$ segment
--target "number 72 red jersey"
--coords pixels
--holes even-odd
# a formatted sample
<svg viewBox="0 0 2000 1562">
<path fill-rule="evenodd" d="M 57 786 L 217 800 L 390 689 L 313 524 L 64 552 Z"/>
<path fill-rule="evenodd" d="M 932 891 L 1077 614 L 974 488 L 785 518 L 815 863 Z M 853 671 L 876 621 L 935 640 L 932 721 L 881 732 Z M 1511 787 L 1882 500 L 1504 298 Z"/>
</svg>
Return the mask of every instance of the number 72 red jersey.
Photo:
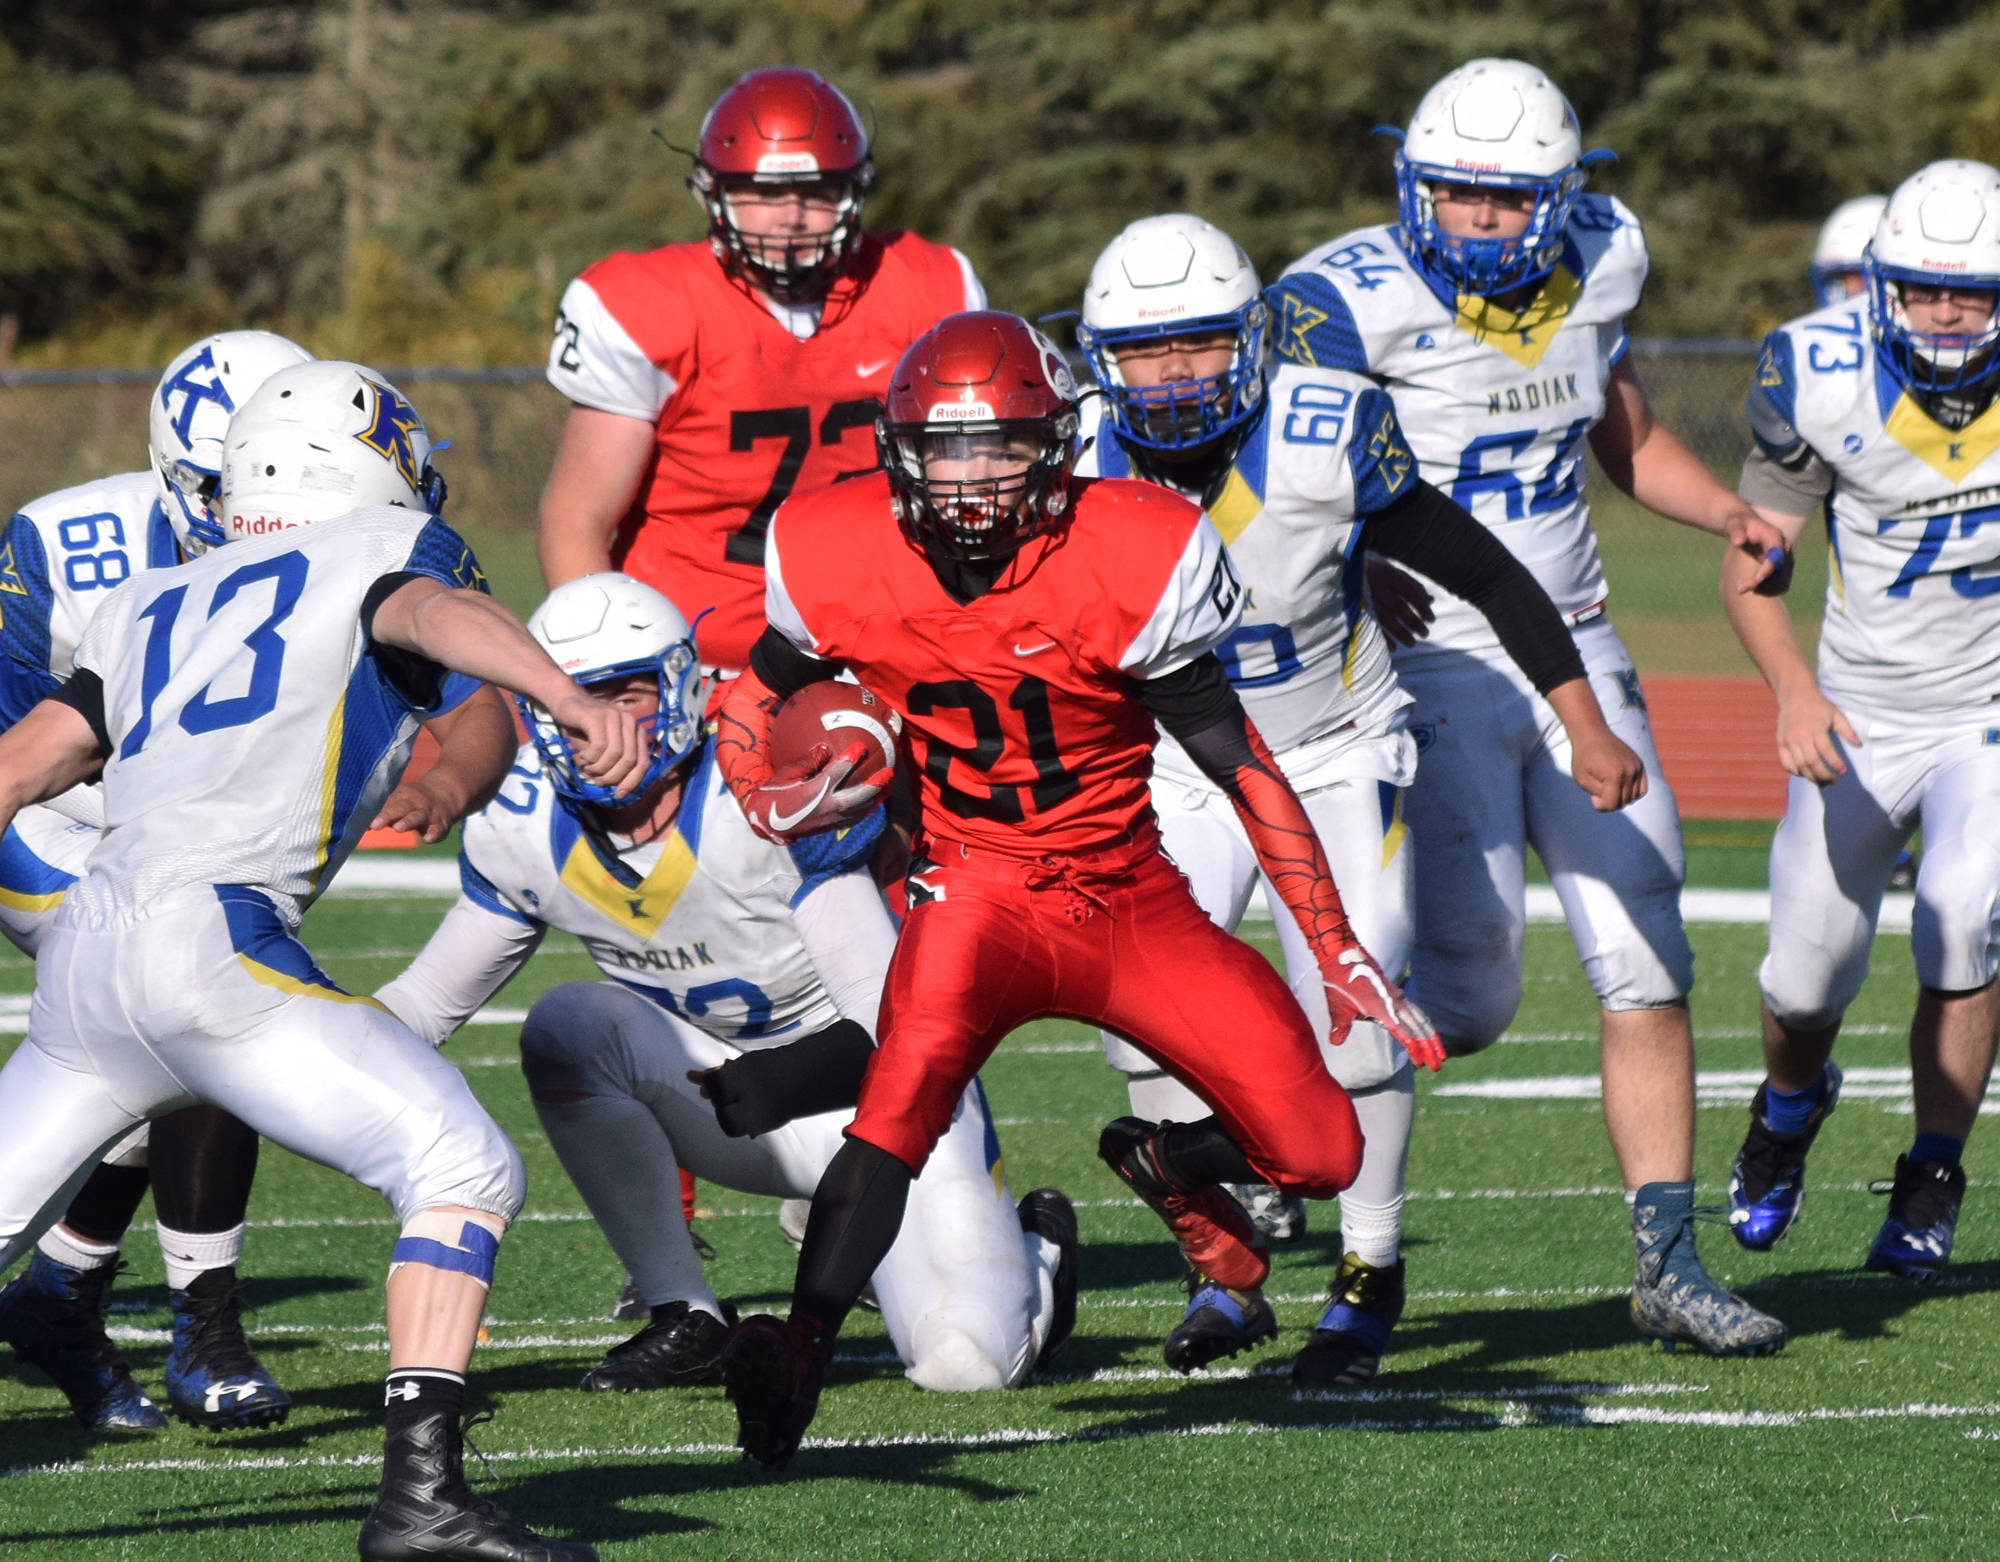
<svg viewBox="0 0 2000 1562">
<path fill-rule="evenodd" d="M 552 384 L 577 404 L 657 424 L 655 460 L 612 544 L 613 565 L 667 595 L 691 622 L 706 611 L 696 630 L 699 653 L 709 664 L 739 670 L 762 627 L 762 545 L 770 517 L 784 499 L 875 468 L 873 428 L 892 367 L 910 343 L 947 314 L 984 304 L 984 294 L 962 255 L 912 234 L 867 234 L 819 313 L 818 329 L 802 340 L 726 273 L 705 242 L 669 245 L 643 254 L 615 253 L 584 271 L 564 295 L 547 373 Z"/>
<path fill-rule="evenodd" d="M 1241 593 L 1218 535 L 1198 506 L 1157 485 L 1110 478 L 1073 484 L 1070 524 L 1061 532 L 1028 542 L 993 588 L 966 605 L 953 598 L 895 523 L 887 477 L 877 474 L 792 499 L 778 511 L 767 542 L 765 611 L 770 624 L 801 650 L 841 664 L 905 715 L 916 768 L 922 828 L 928 836 L 1029 858 L 1125 839 L 1146 817 L 1155 723 L 1137 698 L 1136 683 L 1183 667 L 1231 632 L 1241 612 Z"/>
</svg>

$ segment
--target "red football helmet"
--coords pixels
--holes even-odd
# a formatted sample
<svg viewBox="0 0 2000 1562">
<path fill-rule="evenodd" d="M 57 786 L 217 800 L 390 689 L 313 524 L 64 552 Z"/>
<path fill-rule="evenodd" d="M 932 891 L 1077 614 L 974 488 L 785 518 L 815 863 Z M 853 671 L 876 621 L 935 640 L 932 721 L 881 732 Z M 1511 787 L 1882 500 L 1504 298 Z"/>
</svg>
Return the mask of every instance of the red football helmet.
<svg viewBox="0 0 2000 1562">
<path fill-rule="evenodd" d="M 719 259 L 780 302 L 802 302 L 822 297 L 859 240 L 862 200 L 874 173 L 866 134 L 849 100 L 812 70 L 774 66 L 747 73 L 715 102 L 702 122 L 690 184 L 709 215 L 709 240 Z M 833 204 L 838 215 L 830 234 L 754 236 L 741 232 L 729 200 L 733 192 L 787 190 Z"/>
<path fill-rule="evenodd" d="M 1066 520 L 1078 425 L 1075 387 L 1066 360 L 1049 339 L 1020 317 L 995 310 L 950 314 L 908 348 L 891 374 L 884 415 L 876 424 L 879 456 L 891 484 L 899 523 L 911 541 L 962 559 L 1003 559 L 1028 539 L 1059 528 Z"/>
</svg>

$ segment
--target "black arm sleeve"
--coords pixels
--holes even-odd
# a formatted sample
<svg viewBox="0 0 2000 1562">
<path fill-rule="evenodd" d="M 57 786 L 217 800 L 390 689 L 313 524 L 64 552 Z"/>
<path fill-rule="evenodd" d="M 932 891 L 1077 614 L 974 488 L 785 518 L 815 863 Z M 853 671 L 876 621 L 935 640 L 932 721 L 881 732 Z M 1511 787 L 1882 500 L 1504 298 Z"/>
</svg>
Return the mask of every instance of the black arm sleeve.
<svg viewBox="0 0 2000 1562">
<path fill-rule="evenodd" d="M 86 668 L 76 668 L 66 681 L 47 697 L 73 708 L 87 720 L 96 739 L 99 757 L 109 758 L 112 747 L 106 724 L 103 684 L 100 675 Z"/>
<path fill-rule="evenodd" d="M 1472 605 L 1489 620 L 1504 649 L 1541 694 L 1585 674 L 1568 625 L 1530 572 L 1481 524 L 1433 486 L 1420 481 L 1391 505 L 1368 516 L 1362 545 L 1385 558 L 1413 567 Z"/>
<path fill-rule="evenodd" d="M 838 664 L 800 650 L 774 628 L 767 626 L 750 651 L 750 668 L 773 694 L 786 698 L 810 684 L 834 678 L 840 670 Z"/>
<path fill-rule="evenodd" d="M 1137 698 L 1162 729 L 1185 746 L 1190 738 L 1241 714 L 1241 703 L 1217 657 L 1209 651 L 1176 671 L 1138 682 Z"/>
<path fill-rule="evenodd" d="M 727 1135 L 738 1137 L 767 1133 L 797 1118 L 854 1106 L 874 1044 L 868 1031 L 856 1022 L 843 1018 L 822 1030 L 780 1047 L 751 1050 L 722 1064 L 711 1074 L 707 1088 L 718 1122 Z"/>
<path fill-rule="evenodd" d="M 435 578 L 422 572 L 399 571 L 379 577 L 365 594 L 360 612 L 360 622 L 370 655 L 391 685 L 414 710 L 424 711 L 437 703 L 448 671 L 442 665 L 401 648 L 377 643 L 373 631 L 374 618 L 384 601 L 412 581 Z"/>
</svg>

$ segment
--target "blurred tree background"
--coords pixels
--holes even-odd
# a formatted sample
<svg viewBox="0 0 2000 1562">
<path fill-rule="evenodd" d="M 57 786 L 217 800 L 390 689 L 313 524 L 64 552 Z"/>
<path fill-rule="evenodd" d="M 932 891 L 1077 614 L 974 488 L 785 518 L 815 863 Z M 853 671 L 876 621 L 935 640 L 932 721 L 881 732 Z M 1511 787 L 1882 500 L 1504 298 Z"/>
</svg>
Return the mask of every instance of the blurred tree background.
<svg viewBox="0 0 2000 1562">
<path fill-rule="evenodd" d="M 1033 313 L 1071 306 L 1097 248 L 1131 216 L 1175 207 L 1198 211 L 1237 235 L 1267 273 L 1339 230 L 1392 213 L 1391 148 L 1371 127 L 1404 121 L 1425 85 L 1466 57 L 1509 53 L 1542 64 L 1574 100 L 1591 144 L 1620 155 L 1593 183 L 1624 196 L 1646 222 L 1656 268 L 1637 326 L 1648 333 L 1752 334 L 1798 310 L 1810 236 L 1830 206 L 1945 154 L 2000 158 L 2000 12 L 1950 0 L 1436 0 L 1316 5 L 1287 0 L 1023 0 L 987 8 L 936 0 L 295 0 L 9 0 L 0 10 L 0 362 L 153 364 L 201 330 L 249 322 L 295 333 L 317 350 L 388 363 L 535 362 L 563 283 L 604 251 L 699 236 L 702 218 L 682 182 L 690 146 L 705 105 L 745 68 L 784 61 L 820 68 L 874 119 L 880 176 L 870 225 L 913 228 L 966 249 L 1001 305 Z"/>
</svg>

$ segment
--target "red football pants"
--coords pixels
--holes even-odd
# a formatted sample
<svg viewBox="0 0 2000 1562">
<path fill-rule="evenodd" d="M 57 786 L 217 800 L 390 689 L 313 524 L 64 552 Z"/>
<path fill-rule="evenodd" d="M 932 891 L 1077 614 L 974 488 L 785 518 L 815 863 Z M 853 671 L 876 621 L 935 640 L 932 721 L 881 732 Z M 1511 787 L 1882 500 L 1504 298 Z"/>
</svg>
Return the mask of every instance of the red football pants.
<svg viewBox="0 0 2000 1562">
<path fill-rule="evenodd" d="M 1194 901 L 1180 872 L 1159 851 L 1156 831 L 1141 841 L 1036 861 L 1007 858 L 937 841 L 911 872 L 909 910 L 888 972 L 878 1031 L 879 1045 L 863 1079 L 856 1117 L 847 1131 L 919 1171 L 943 1132 L 965 1087 L 1007 1033 L 1039 1017 L 1066 1017 L 1119 1031 L 1200 1095 L 1263 1179 L 1308 1198 L 1330 1198 L 1354 1179 L 1363 1142 L 1349 1097 L 1328 1073 L 1307 1021 L 1282 979 L 1261 955 L 1215 925 Z"/>
</svg>

